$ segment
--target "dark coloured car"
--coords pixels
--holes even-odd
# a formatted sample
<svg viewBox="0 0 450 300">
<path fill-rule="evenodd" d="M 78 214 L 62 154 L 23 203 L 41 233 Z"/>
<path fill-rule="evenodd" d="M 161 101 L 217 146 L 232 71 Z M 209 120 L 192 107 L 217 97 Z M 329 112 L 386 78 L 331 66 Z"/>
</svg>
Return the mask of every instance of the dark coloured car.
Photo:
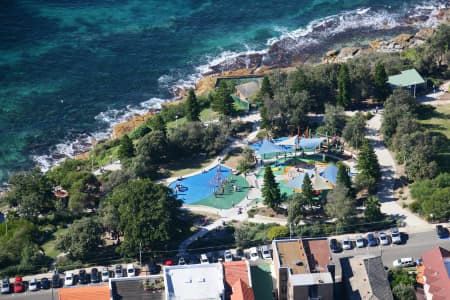
<svg viewBox="0 0 450 300">
<path fill-rule="evenodd" d="M 55 288 L 59 288 L 60 286 L 60 278 L 59 274 L 55 273 L 52 277 L 52 287 Z"/>
<path fill-rule="evenodd" d="M 368 245 L 372 247 L 378 245 L 378 242 L 374 234 L 373 233 L 369 233 L 368 235 L 367 233 L 367 237 Z"/>
<path fill-rule="evenodd" d="M 79 283 L 82 284 L 87 284 L 88 282 L 88 280 L 86 270 L 82 269 L 79 272 Z"/>
<path fill-rule="evenodd" d="M 49 282 L 48 278 L 44 277 L 45 278 L 42 278 L 40 282 L 41 288 L 42 289 L 50 289 L 51 285 L 50 284 L 50 280 Z"/>
<path fill-rule="evenodd" d="M 148 268 L 149 274 L 153 275 L 158 274 L 161 272 L 161 266 L 152 261 L 151 261 L 148 266 Z"/>
<path fill-rule="evenodd" d="M 91 271 L 91 282 L 95 283 L 99 283 L 101 281 L 100 274 L 101 273 L 99 273 L 97 268 L 92 268 Z"/>
<path fill-rule="evenodd" d="M 340 247 L 338 241 L 335 239 L 330 239 L 330 248 L 331 252 L 336 253 L 340 251 Z"/>
<path fill-rule="evenodd" d="M 436 227 L 436 231 L 438 238 L 445 238 L 447 235 L 446 229 L 441 225 L 437 225 Z"/>
</svg>

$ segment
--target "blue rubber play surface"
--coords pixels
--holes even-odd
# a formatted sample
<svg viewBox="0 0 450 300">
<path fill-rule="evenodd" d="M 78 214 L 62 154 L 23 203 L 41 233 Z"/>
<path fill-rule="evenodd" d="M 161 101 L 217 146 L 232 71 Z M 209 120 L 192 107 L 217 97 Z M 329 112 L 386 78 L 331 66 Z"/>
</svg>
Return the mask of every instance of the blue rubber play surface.
<svg viewBox="0 0 450 300">
<path fill-rule="evenodd" d="M 231 175 L 231 169 L 230 169 L 222 165 L 221 164 L 219 172 L 219 165 L 212 168 L 205 172 L 176 181 L 168 186 L 176 193 L 178 199 L 182 199 L 185 204 L 191 204 L 208 197 L 213 194 L 215 189 L 219 186 L 221 181 Z"/>
</svg>

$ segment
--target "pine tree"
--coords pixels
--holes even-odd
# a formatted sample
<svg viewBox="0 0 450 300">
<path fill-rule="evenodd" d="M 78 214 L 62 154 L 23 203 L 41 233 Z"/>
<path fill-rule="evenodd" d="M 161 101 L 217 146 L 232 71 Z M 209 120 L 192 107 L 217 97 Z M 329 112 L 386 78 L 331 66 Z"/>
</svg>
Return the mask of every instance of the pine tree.
<svg viewBox="0 0 450 300">
<path fill-rule="evenodd" d="M 338 105 L 343 106 L 341 107 L 347 108 L 351 102 L 351 87 L 349 71 L 348 67 L 345 63 L 343 64 L 342 64 L 339 70 L 338 79 L 338 96 L 337 101 Z"/>
<path fill-rule="evenodd" d="M 188 96 L 186 100 L 185 107 L 185 113 L 187 121 L 200 121 L 199 117 L 200 113 L 200 107 L 193 89 L 189 89 Z"/>
<path fill-rule="evenodd" d="M 381 211 L 381 205 L 379 201 L 376 197 L 372 196 L 365 201 L 365 208 L 364 213 L 365 217 L 369 222 L 376 221 L 381 219 L 383 215 Z"/>
<path fill-rule="evenodd" d="M 377 101 L 384 102 L 388 96 L 390 92 L 390 90 L 387 81 L 388 81 L 388 77 L 386 73 L 386 71 L 383 64 L 379 63 L 377 63 L 375 67 L 374 85 L 375 89 L 374 91 L 374 95 Z"/>
<path fill-rule="evenodd" d="M 261 100 L 266 95 L 268 95 L 272 99 L 274 94 L 268 76 L 264 76 L 264 77 L 261 83 L 260 96 Z"/>
<path fill-rule="evenodd" d="M 125 135 L 121 138 L 120 143 L 120 145 L 118 151 L 118 155 L 121 160 L 123 159 L 130 158 L 134 156 L 134 146 L 131 140 L 128 136 L 129 135 Z"/>
<path fill-rule="evenodd" d="M 346 187 L 349 191 L 349 196 L 353 197 L 354 192 L 353 192 L 351 179 L 349 175 L 348 176 L 348 171 L 347 167 L 343 164 L 339 164 L 338 167 L 338 171 L 337 176 L 336 185 L 342 185 Z"/>
<path fill-rule="evenodd" d="M 380 176 L 380 166 L 376 155 L 372 146 L 366 138 L 363 142 L 358 157 L 358 163 L 356 167 L 359 171 L 356 177 L 356 180 L 359 186 L 363 188 L 367 188 L 371 193 L 375 191 L 376 184 Z"/>
<path fill-rule="evenodd" d="M 281 196 L 280 191 L 278 185 L 278 183 L 276 183 L 274 175 L 270 166 L 265 167 L 264 180 L 264 185 L 262 189 L 262 194 L 264 198 L 264 204 L 271 208 L 275 210 L 281 203 Z"/>
<path fill-rule="evenodd" d="M 306 172 L 302 185 L 302 193 L 308 204 L 309 204 L 311 208 L 313 203 L 314 192 L 313 188 L 312 183 L 308 174 Z"/>
<path fill-rule="evenodd" d="M 222 115 L 229 116 L 233 115 L 235 111 L 234 108 L 234 101 L 231 95 L 232 91 L 231 89 L 224 80 L 222 80 L 217 88 L 214 95 L 212 105 L 212 109 L 217 112 L 221 113 Z"/>
</svg>

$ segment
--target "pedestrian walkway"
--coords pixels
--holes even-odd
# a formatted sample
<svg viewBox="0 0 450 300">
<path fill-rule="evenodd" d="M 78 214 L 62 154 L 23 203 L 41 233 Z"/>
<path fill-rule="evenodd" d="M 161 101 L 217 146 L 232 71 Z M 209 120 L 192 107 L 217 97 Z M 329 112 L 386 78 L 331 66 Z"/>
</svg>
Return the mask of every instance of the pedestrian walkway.
<svg viewBox="0 0 450 300">
<path fill-rule="evenodd" d="M 377 196 L 381 203 L 381 212 L 392 215 L 397 219 L 406 222 L 406 231 L 411 233 L 428 231 L 433 228 L 431 225 L 408 210 L 401 207 L 396 201 L 394 197 L 394 189 L 395 181 L 397 177 L 397 173 L 394 160 L 391 154 L 384 144 L 380 137 L 380 132 L 382 116 L 382 112 L 380 111 L 369 120 L 367 124 L 366 137 L 369 139 L 373 146 L 381 168 L 381 177 L 378 188 Z"/>
</svg>

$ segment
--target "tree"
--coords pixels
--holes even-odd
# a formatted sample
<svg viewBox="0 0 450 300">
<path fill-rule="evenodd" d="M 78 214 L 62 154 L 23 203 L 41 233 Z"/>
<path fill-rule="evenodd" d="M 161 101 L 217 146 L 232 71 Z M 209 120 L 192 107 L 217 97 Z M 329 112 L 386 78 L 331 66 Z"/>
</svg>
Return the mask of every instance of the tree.
<svg viewBox="0 0 450 300">
<path fill-rule="evenodd" d="M 281 203 L 281 196 L 280 191 L 278 185 L 275 180 L 272 170 L 270 166 L 265 167 L 264 178 L 264 185 L 262 188 L 262 194 L 264 198 L 264 204 L 273 209 L 276 210 Z"/>
<path fill-rule="evenodd" d="M 374 86 L 374 95 L 377 101 L 382 102 L 384 102 L 388 96 L 390 92 L 390 89 L 387 82 L 388 81 L 388 77 L 385 69 L 383 64 L 379 63 L 377 63 L 375 67 Z"/>
<path fill-rule="evenodd" d="M 305 211 L 304 207 L 307 203 L 307 202 L 303 194 L 294 193 L 291 197 L 289 204 L 288 211 L 288 223 L 296 225 L 298 225 L 305 215 Z"/>
<path fill-rule="evenodd" d="M 347 142 L 351 147 L 358 149 L 362 144 L 365 134 L 365 126 L 366 118 L 362 113 L 358 112 L 351 118 L 349 122 L 345 125 L 342 136 Z"/>
<path fill-rule="evenodd" d="M 137 177 L 142 177 L 157 178 L 157 172 L 159 169 L 159 164 L 163 162 L 166 156 L 168 147 L 166 138 L 163 132 L 159 131 L 153 131 L 140 139 L 136 147 L 136 156 L 132 159 L 131 167 Z"/>
<path fill-rule="evenodd" d="M 99 213 L 100 219 L 99 219 L 104 229 L 110 232 L 116 232 L 118 231 L 119 223 L 119 214 L 116 207 L 114 205 L 111 201 L 105 200 L 100 204 Z"/>
<path fill-rule="evenodd" d="M 119 230 L 123 232 L 125 237 L 119 248 L 119 252 L 123 255 L 129 257 L 137 257 L 141 246 L 143 251 L 158 250 L 164 249 L 167 242 L 173 239 L 177 236 L 179 223 L 178 219 L 180 214 L 181 201 L 175 198 L 171 190 L 167 187 L 163 185 L 154 183 L 147 179 L 139 179 L 117 186 L 113 191 L 109 199 L 117 208 L 119 215 Z"/>
<path fill-rule="evenodd" d="M 68 232 L 64 235 L 60 236 L 57 241 L 57 249 L 67 252 L 71 258 L 78 259 L 83 261 L 94 255 L 99 245 L 102 245 L 103 241 L 101 237 L 103 230 L 102 226 L 92 218 L 85 217 L 79 220 L 76 220 L 69 228 Z"/>
<path fill-rule="evenodd" d="M 255 164 L 254 152 L 252 148 L 248 147 L 245 147 L 242 153 L 242 158 L 239 160 L 237 168 L 240 172 L 245 173 L 250 172 L 253 168 Z"/>
<path fill-rule="evenodd" d="M 261 83 L 261 87 L 259 95 L 260 99 L 260 100 L 266 96 L 266 95 L 270 97 L 271 98 L 273 98 L 274 94 L 274 93 L 271 86 L 270 81 L 268 76 L 264 76 L 262 81 Z"/>
<path fill-rule="evenodd" d="M 395 300 L 416 300 L 416 294 L 413 285 L 406 285 L 402 283 L 400 283 L 392 288 L 392 292 Z"/>
<path fill-rule="evenodd" d="M 312 207 L 313 204 L 314 190 L 309 176 L 306 172 L 302 185 L 302 194 L 306 202 Z"/>
<path fill-rule="evenodd" d="M 345 108 L 346 108 L 350 105 L 351 101 L 351 85 L 349 71 L 348 66 L 344 63 L 340 66 L 339 70 L 338 79 L 338 93 L 337 104 Z"/>
<path fill-rule="evenodd" d="M 383 215 L 381 211 L 381 205 L 379 201 L 376 197 L 372 196 L 371 196 L 366 199 L 365 204 L 365 209 L 364 214 L 366 219 L 370 222 L 376 221 L 380 220 L 383 216 Z"/>
<path fill-rule="evenodd" d="M 337 185 L 334 189 L 327 194 L 327 202 L 325 206 L 325 210 L 327 214 L 330 218 L 336 218 L 339 225 L 340 224 L 345 224 L 349 218 L 355 214 L 355 207 L 352 199 L 348 196 L 349 192 L 345 186 L 341 185 Z"/>
<path fill-rule="evenodd" d="M 367 188 L 370 193 L 374 192 L 377 183 L 380 176 L 380 166 L 376 155 L 372 146 L 366 138 L 363 142 L 358 155 L 358 163 L 356 166 L 359 172 L 356 176 L 356 181 L 359 187 Z"/>
<path fill-rule="evenodd" d="M 160 112 L 160 114 L 156 114 L 155 116 L 148 119 L 147 122 L 146 122 L 153 132 L 154 131 L 162 131 L 165 137 L 167 133 L 166 123 Z"/>
<path fill-rule="evenodd" d="M 216 89 L 213 97 L 212 108 L 214 111 L 218 112 L 223 115 L 228 116 L 233 115 L 235 111 L 234 106 L 234 101 L 231 95 L 233 91 L 234 87 L 227 84 L 225 80 L 221 80 L 218 87 Z"/>
<path fill-rule="evenodd" d="M 120 141 L 120 145 L 118 151 L 118 155 L 119 159 L 124 160 L 130 158 L 134 156 L 134 147 L 133 143 L 129 137 L 127 136 L 129 135 L 124 135 L 121 139 Z"/>
<path fill-rule="evenodd" d="M 445 187 L 447 188 L 442 188 L 436 189 L 429 199 L 427 201 L 423 201 L 421 205 L 422 210 L 424 215 L 428 218 L 429 217 L 435 220 L 443 220 L 447 218 L 450 214 L 450 187 Z"/>
<path fill-rule="evenodd" d="M 340 135 L 345 125 L 345 121 L 344 108 L 341 106 L 336 106 L 329 104 L 326 103 L 325 106 L 324 122 L 328 133 L 330 135 Z"/>
<path fill-rule="evenodd" d="M 433 51 L 433 56 L 436 63 L 438 67 L 442 66 L 448 56 L 448 53 L 450 49 L 450 25 L 446 24 L 440 24 L 435 33 L 430 40 L 430 47 Z"/>
<path fill-rule="evenodd" d="M 347 166 L 342 163 L 338 164 L 338 171 L 337 176 L 336 185 L 342 185 L 346 187 L 349 191 L 349 195 L 347 196 L 353 197 L 354 193 L 352 186 L 352 182 L 350 177 L 348 174 L 349 170 L 348 170 Z"/>
<path fill-rule="evenodd" d="M 200 121 L 199 117 L 200 115 L 200 107 L 193 89 L 189 89 L 188 96 L 185 103 L 186 109 L 185 107 L 186 112 L 185 114 L 187 121 Z"/>
<path fill-rule="evenodd" d="M 269 230 L 267 234 L 267 238 L 271 241 L 277 238 L 285 237 L 289 235 L 289 231 L 288 227 L 284 226 L 274 226 Z"/>
</svg>

